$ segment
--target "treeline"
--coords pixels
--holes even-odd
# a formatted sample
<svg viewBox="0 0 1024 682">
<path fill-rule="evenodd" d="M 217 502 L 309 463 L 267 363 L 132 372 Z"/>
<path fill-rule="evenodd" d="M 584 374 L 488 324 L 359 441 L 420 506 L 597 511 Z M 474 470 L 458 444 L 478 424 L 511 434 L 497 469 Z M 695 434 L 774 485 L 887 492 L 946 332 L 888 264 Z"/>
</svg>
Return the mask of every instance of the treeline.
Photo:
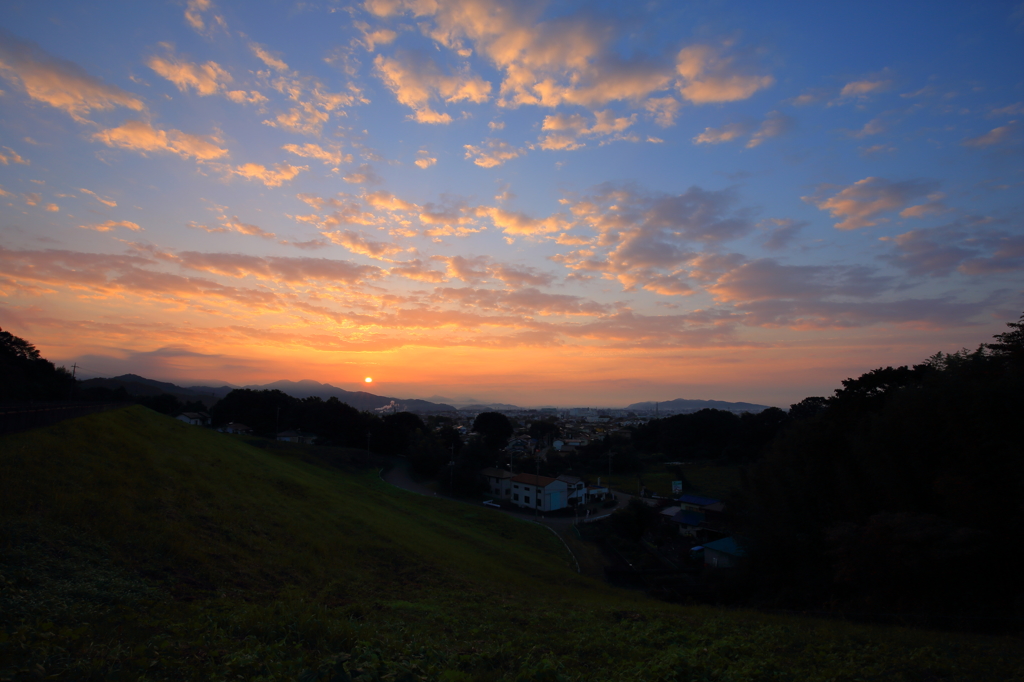
<svg viewBox="0 0 1024 682">
<path fill-rule="evenodd" d="M 41 357 L 40 352 L 30 343 L 0 328 L 0 403 L 19 403 L 33 401 L 65 401 L 75 398 L 76 382 L 71 372 L 63 367 L 57 367 L 52 363 Z"/>
<path fill-rule="evenodd" d="M 1021 427 L 1024 404 L 1024 315 L 1005 332 L 976 350 L 937 355 L 914 367 L 880 368 L 844 382 L 831 397 L 808 398 L 790 409 L 791 419 L 747 478 L 736 512 L 750 551 L 745 578 L 750 602 L 754 605 L 838 610 L 847 612 L 957 615 L 967 625 L 996 617 L 1024 617 L 1024 588 L 1021 583 L 1018 541 L 1024 529 L 1024 444 Z"/>
<path fill-rule="evenodd" d="M 633 446 L 642 454 L 660 453 L 670 460 L 718 460 L 733 463 L 749 462 L 760 457 L 771 444 L 782 426 L 790 419 L 785 411 L 772 407 L 758 413 L 745 413 L 738 415 L 732 412 L 706 408 L 690 414 L 681 414 L 661 419 L 655 419 L 635 428 L 632 437 Z"/>
</svg>

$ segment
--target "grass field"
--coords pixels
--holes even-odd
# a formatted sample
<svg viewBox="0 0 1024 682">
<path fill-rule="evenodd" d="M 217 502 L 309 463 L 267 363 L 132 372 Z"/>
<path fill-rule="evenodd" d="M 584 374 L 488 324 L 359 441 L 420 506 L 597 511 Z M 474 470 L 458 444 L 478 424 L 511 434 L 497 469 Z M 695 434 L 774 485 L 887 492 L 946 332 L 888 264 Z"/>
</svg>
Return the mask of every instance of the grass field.
<svg viewBox="0 0 1024 682">
<path fill-rule="evenodd" d="M 729 499 L 740 486 L 742 467 L 734 465 L 723 465 L 701 462 L 690 462 L 679 465 L 691 487 L 684 492 L 724 499 Z M 638 491 L 638 481 L 660 496 L 671 496 L 671 481 L 678 480 L 674 467 L 660 462 L 648 462 L 641 474 L 602 476 L 602 482 L 607 481 L 613 488 L 635 495 Z"/>
<path fill-rule="evenodd" d="M 0 679 L 443 680 L 1004 680 L 1024 678 L 1020 640 L 869 627 L 664 604 L 575 574 L 564 546 L 547 529 L 493 511 L 405 493 L 379 481 L 375 470 L 321 466 L 300 452 L 263 450 L 236 438 L 200 429 L 137 407 L 71 420 L 49 428 L 0 438 Z"/>
</svg>

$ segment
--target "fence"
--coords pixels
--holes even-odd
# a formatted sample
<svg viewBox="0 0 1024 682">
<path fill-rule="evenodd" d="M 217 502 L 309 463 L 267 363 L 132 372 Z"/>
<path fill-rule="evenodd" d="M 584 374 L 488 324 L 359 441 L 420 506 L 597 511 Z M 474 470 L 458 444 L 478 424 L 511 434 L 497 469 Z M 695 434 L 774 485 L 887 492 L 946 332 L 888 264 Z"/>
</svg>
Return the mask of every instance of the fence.
<svg viewBox="0 0 1024 682">
<path fill-rule="evenodd" d="M 93 413 L 123 407 L 128 403 L 39 403 L 37 404 L 28 404 L 0 406 L 0 434 L 13 433 L 52 425 L 67 419 L 83 416 Z"/>
</svg>

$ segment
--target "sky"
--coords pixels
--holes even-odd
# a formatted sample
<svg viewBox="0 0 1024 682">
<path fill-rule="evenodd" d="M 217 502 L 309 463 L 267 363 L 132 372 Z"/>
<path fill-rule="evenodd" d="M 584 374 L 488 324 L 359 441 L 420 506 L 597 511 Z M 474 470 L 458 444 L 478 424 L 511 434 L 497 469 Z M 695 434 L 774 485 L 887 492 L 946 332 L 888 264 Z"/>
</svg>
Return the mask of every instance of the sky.
<svg viewBox="0 0 1024 682">
<path fill-rule="evenodd" d="M 643 400 L 716 399 L 786 406 L 876 367 L 913 363 L 989 340 L 1024 311 L 1024 2 L 523 2 L 464 0 L 72 2 L 7 0 L 0 22 L 0 327 L 37 344 L 44 356 L 90 377 L 133 373 L 186 385 L 311 379 L 354 390 L 411 398 L 470 398 L 532 406 L 619 406 Z"/>
</svg>

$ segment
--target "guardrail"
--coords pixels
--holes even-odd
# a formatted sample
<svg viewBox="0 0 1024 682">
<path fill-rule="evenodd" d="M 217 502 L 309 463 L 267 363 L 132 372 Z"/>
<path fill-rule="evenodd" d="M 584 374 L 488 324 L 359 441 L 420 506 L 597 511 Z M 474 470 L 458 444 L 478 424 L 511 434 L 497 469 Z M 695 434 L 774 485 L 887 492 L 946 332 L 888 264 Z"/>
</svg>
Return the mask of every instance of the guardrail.
<svg viewBox="0 0 1024 682">
<path fill-rule="evenodd" d="M 13 433 L 52 425 L 68 419 L 117 408 L 123 407 L 132 403 L 41 403 L 37 404 L 28 404 L 0 406 L 0 434 Z"/>
</svg>

